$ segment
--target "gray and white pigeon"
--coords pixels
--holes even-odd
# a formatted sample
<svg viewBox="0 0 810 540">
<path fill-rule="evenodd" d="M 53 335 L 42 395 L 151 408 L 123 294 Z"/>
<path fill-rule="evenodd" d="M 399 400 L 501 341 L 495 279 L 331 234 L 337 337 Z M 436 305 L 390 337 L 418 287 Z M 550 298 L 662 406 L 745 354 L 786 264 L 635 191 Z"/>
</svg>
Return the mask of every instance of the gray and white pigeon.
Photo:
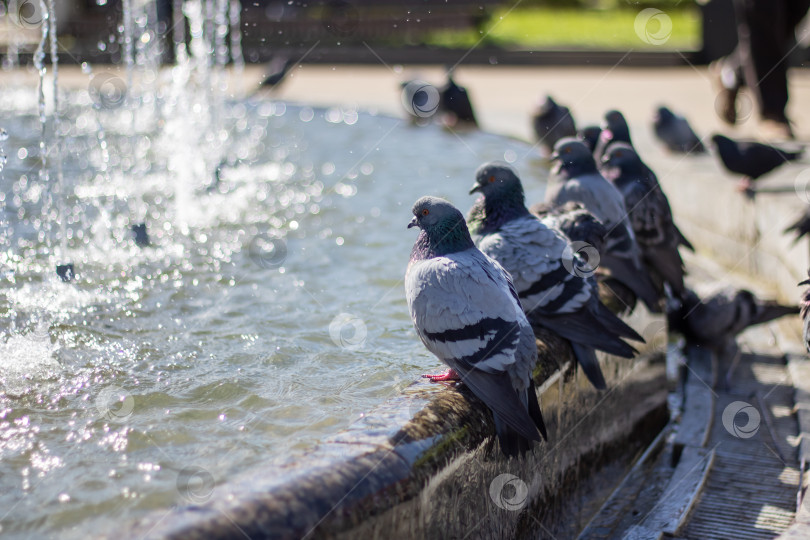
<svg viewBox="0 0 810 540">
<path fill-rule="evenodd" d="M 651 312 L 661 312 L 659 294 L 642 263 L 641 252 L 630 224 L 622 195 L 598 170 L 593 157 L 583 143 L 570 137 L 558 141 L 551 159 L 559 163 L 555 168 L 556 182 L 547 188 L 546 201 L 558 206 L 573 201 L 579 202 L 608 229 L 605 252 L 601 254 L 600 266 L 609 270 L 610 277 L 622 283 L 647 305 Z"/>
<path fill-rule="evenodd" d="M 575 122 L 568 108 L 555 102 L 551 96 L 546 96 L 545 100 L 535 111 L 532 118 L 532 124 L 537 140 L 547 155 L 551 153 L 556 142 L 563 137 L 571 137 L 576 136 L 577 132 Z"/>
<path fill-rule="evenodd" d="M 748 290 L 728 287 L 702 299 L 693 290 L 687 289 L 678 307 L 667 313 L 668 327 L 684 336 L 687 346 L 707 349 L 715 354 L 721 367 L 733 362 L 739 353 L 736 337 L 748 327 L 767 322 L 786 315 L 799 313 L 798 307 L 781 305 L 777 302 L 760 300 Z M 730 373 L 717 383 L 728 387 Z"/>
<path fill-rule="evenodd" d="M 492 412 L 501 449 L 508 456 L 521 454 L 531 447 L 531 443 L 547 437 L 532 377 L 538 354 L 534 333 L 522 309 L 509 275 L 500 265 L 475 247 L 462 214 L 446 200 L 432 197 L 422 197 L 412 206 L 413 218 L 407 228 L 419 227 L 420 233 L 413 247 L 405 278 L 406 295 L 411 317 L 418 335 L 427 348 L 450 368 L 445 374 L 426 376 L 435 381 L 461 380 Z"/>
<path fill-rule="evenodd" d="M 629 144 L 619 142 L 610 145 L 603 159 L 605 177 L 613 183 L 623 195 L 629 217 L 637 242 L 641 249 L 643 262 L 659 288 L 659 295 L 664 293 L 664 284 L 668 284 L 672 292 L 678 297 L 683 294 L 685 269 L 683 261 L 678 250 L 680 244 L 692 249 L 692 247 L 674 223 L 669 203 L 654 174 L 642 161 L 633 148 Z"/>
<path fill-rule="evenodd" d="M 476 172 L 476 182 L 471 190 L 482 194 L 470 211 L 469 226 L 477 245 L 481 251 L 498 261 L 511 275 L 519 298 L 531 324 L 548 328 L 570 342 L 575 356 L 589 380 L 599 390 L 607 387 L 595 353 L 595 348 L 630 359 L 636 351 L 620 338 L 625 337 L 643 342 L 641 337 L 599 301 L 596 281 L 589 278 L 593 271 L 577 254 L 577 249 L 561 232 L 543 223 L 526 208 L 524 192 L 520 180 L 514 170 L 505 163 L 493 162 L 482 165 Z"/>
<path fill-rule="evenodd" d="M 694 132 L 686 119 L 673 113 L 669 108 L 662 106 L 657 109 L 653 122 L 653 126 L 656 137 L 664 143 L 670 151 L 677 153 L 705 153 L 705 148 L 698 136 Z"/>
</svg>

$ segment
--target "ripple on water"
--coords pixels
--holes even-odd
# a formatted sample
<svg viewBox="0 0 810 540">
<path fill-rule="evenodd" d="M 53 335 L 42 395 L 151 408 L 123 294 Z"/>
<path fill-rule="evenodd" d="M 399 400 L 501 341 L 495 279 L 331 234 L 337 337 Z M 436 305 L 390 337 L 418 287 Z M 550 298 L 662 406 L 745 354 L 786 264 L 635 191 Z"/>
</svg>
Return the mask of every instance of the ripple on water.
<svg viewBox="0 0 810 540">
<path fill-rule="evenodd" d="M 104 164 L 94 119 L 65 95 L 67 122 L 79 114 L 85 127 L 68 137 L 64 166 L 72 193 L 65 202 L 69 236 L 64 256 L 75 262 L 79 278 L 69 286 L 55 279 L 41 221 L 42 191 L 30 169 L 38 147 L 37 117 L 12 113 L 4 120 L 10 143 L 30 150 L 21 158 L 12 151 L 2 179 L 15 243 L 2 275 L 0 346 L 0 507 L 15 509 L 2 522 L 4 535 L 78 537 L 109 532 L 151 510 L 190 504 L 214 485 L 257 464 L 297 459 L 307 447 L 348 425 L 358 415 L 401 391 L 422 373 L 438 367 L 413 333 L 404 298 L 402 278 L 415 233 L 406 229 L 412 202 L 423 194 L 443 195 L 465 210 L 474 201 L 466 192 L 479 163 L 509 154 L 524 176 L 529 202 L 541 199 L 545 172 L 532 161 L 529 146 L 483 133 L 451 134 L 436 128 L 414 129 L 400 121 L 337 108 L 327 111 L 267 102 L 226 104 L 222 111 L 229 137 L 207 139 L 196 114 L 170 115 L 163 133 L 146 120 L 131 134 L 126 120 L 102 110 L 110 161 Z M 135 247 L 129 225 L 140 220 L 148 224 L 152 248 Z M 194 478 L 204 485 L 188 487 Z"/>
</svg>

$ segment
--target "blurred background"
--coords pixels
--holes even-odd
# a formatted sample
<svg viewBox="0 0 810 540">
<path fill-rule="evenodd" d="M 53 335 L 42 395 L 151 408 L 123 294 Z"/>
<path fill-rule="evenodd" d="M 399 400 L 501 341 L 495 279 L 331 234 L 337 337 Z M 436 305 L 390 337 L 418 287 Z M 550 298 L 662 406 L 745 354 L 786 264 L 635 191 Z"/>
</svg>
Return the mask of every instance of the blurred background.
<svg viewBox="0 0 810 540">
<path fill-rule="evenodd" d="M 674 0 L 639 1 L 601 0 L 525 0 L 521 2 L 494 0 L 339 0 L 321 1 L 233 0 L 231 7 L 241 10 L 242 45 L 246 62 L 266 62 L 275 55 L 300 56 L 317 42 L 317 50 L 306 56 L 306 62 L 376 62 L 375 54 L 390 62 L 442 62 L 458 60 L 454 51 L 475 48 L 464 60 L 468 63 L 515 63 L 530 64 L 599 62 L 598 58 L 561 52 L 626 51 L 655 52 L 661 62 L 707 63 L 730 52 L 737 43 L 732 0 L 697 2 Z M 122 59 L 122 13 L 127 2 L 120 0 L 65 0 L 57 2 L 58 33 L 67 61 L 119 63 Z M 138 46 L 160 46 L 166 62 L 173 59 L 172 41 L 182 41 L 188 32 L 179 0 L 162 0 L 155 3 L 132 0 L 132 9 L 146 14 L 135 18 L 134 25 L 148 32 L 148 37 L 141 36 Z M 23 61 L 34 52 L 39 37 L 37 0 L 5 0 L 3 10 L 30 14 L 30 24 L 12 24 L 12 17 L 4 17 L 6 23 L 0 30 L 0 44 L 13 58 L 18 55 Z M 665 22 L 653 17 L 647 30 L 651 39 L 640 40 L 633 26 L 640 11 L 644 9 L 660 10 L 669 17 Z M 807 58 L 807 42 L 795 49 L 794 63 Z M 543 51 L 547 53 L 527 55 L 525 51 Z M 214 10 L 216 2 L 207 2 L 208 9 Z"/>
</svg>

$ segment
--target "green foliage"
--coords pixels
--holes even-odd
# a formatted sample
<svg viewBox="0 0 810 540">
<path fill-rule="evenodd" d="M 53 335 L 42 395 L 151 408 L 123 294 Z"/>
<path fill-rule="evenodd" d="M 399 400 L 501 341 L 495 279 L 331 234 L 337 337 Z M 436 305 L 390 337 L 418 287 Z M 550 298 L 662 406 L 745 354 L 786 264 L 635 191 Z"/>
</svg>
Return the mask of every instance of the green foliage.
<svg viewBox="0 0 810 540">
<path fill-rule="evenodd" d="M 536 7 L 525 8 L 523 3 L 511 12 L 508 8 L 498 8 L 480 30 L 450 31 L 439 31 L 431 34 L 428 41 L 432 45 L 452 47 L 469 47 L 477 43 L 495 45 L 507 48 L 560 48 L 696 50 L 700 48 L 700 16 L 694 5 L 687 3 L 688 9 L 663 10 L 672 22 L 672 32 L 665 43 L 653 44 L 643 41 L 635 32 L 634 22 L 640 10 L 650 6 L 645 3 L 641 8 L 623 9 L 583 9 Z"/>
</svg>

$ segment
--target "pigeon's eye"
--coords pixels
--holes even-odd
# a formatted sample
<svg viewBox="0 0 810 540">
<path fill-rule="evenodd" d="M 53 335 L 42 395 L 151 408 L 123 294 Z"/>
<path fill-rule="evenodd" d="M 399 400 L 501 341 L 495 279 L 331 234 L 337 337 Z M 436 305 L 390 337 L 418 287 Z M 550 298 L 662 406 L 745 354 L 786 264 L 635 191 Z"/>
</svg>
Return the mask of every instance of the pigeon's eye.
<svg viewBox="0 0 810 540">
<path fill-rule="evenodd" d="M 495 178 L 494 176 L 490 176 L 488 180 L 490 183 L 494 183 L 495 182 Z"/>
<path fill-rule="evenodd" d="M 424 209 L 423 211 L 422 209 L 422 214 L 423 216 L 427 216 L 429 214 L 429 210 L 428 209 Z"/>
<path fill-rule="evenodd" d="M 563 152 L 567 154 L 571 152 L 571 149 L 569 148 L 565 148 Z"/>
</svg>

